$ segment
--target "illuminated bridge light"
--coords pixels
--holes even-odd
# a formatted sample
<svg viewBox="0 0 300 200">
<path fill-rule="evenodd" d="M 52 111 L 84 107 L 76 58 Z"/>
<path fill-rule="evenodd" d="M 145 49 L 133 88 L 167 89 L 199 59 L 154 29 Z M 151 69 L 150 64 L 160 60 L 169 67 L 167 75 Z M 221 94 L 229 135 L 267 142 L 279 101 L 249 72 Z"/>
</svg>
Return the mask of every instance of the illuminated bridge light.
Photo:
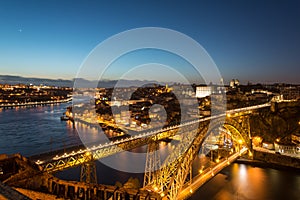
<svg viewBox="0 0 300 200">
<path fill-rule="evenodd" d="M 53 160 L 56 160 L 60 158 L 57 154 L 54 158 L 53 156 Z"/>
</svg>

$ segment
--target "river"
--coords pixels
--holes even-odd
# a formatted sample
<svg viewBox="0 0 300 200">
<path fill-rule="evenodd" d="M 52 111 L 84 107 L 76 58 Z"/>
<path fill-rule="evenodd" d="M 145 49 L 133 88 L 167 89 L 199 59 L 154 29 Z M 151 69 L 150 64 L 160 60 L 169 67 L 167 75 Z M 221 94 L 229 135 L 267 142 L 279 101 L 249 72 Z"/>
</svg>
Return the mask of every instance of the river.
<svg viewBox="0 0 300 200">
<path fill-rule="evenodd" d="M 39 106 L 31 108 L 24 108 L 4 109 L 0 110 L 0 153 L 12 154 L 20 152 L 23 156 L 28 156 L 75 144 L 79 144 L 80 140 L 76 131 L 70 122 L 61 121 L 60 117 L 63 113 L 69 104 L 57 104 L 59 105 Z M 200 199 L 207 200 L 280 200 L 300 199 L 300 173 L 292 170 L 279 170 L 268 168 L 261 168 L 243 164 L 234 163 L 223 170 L 192 195 L 191 200 L 196 200 Z M 108 167 L 97 161 L 97 167 L 98 183 L 113 184 L 117 181 L 124 183 L 129 177 L 137 177 L 141 182 L 143 174 L 136 174 L 121 172 Z M 78 180 L 80 172 L 79 167 L 56 174 L 58 177 L 70 180 Z"/>
<path fill-rule="evenodd" d="M 63 148 L 66 146 L 79 143 L 80 141 L 75 130 L 70 122 L 61 121 L 60 117 L 70 103 L 63 103 L 65 104 L 60 104 L 44 106 L 30 107 L 19 107 L 11 109 L 4 109 L 0 110 L 0 153 L 5 153 L 9 154 L 16 153 L 20 153 L 25 156 L 29 156 L 43 152 L 50 151 L 57 148 Z"/>
</svg>

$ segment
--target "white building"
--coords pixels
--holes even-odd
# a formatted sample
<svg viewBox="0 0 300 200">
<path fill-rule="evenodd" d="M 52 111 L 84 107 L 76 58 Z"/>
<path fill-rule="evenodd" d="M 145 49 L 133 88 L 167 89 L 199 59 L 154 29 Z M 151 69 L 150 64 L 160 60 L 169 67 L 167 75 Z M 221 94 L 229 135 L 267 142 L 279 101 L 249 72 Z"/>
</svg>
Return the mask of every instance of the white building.
<svg viewBox="0 0 300 200">
<path fill-rule="evenodd" d="M 196 98 L 202 98 L 208 96 L 212 94 L 212 87 L 210 86 L 197 86 L 196 89 Z"/>
<path fill-rule="evenodd" d="M 230 86 L 231 88 L 235 88 L 235 87 L 240 85 L 240 83 L 238 79 L 232 79 L 230 82 Z"/>
</svg>

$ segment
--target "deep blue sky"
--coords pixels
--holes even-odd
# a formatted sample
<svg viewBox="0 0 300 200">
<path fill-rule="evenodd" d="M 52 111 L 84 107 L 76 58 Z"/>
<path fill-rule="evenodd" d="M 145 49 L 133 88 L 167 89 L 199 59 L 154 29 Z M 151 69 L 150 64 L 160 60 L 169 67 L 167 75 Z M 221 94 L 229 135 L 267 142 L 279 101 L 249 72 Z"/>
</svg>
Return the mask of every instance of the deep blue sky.
<svg viewBox="0 0 300 200">
<path fill-rule="evenodd" d="M 206 49 L 217 65 L 226 82 L 232 78 L 237 78 L 244 82 L 282 82 L 299 83 L 300 65 L 300 1 L 192 1 L 66 1 L 60 0 L 54 1 L 26 1 L 0 0 L 0 75 L 17 75 L 35 77 L 59 78 L 70 79 L 74 78 L 81 64 L 92 49 L 102 41 L 113 35 L 126 30 L 134 28 L 150 26 L 170 28 L 181 32 L 191 37 L 197 41 Z"/>
</svg>

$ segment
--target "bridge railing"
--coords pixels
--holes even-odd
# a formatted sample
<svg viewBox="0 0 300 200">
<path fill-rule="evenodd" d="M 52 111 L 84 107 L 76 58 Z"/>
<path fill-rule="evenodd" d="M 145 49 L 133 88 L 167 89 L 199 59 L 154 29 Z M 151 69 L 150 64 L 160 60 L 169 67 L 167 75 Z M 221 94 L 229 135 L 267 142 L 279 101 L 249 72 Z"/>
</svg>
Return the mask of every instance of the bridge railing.
<svg viewBox="0 0 300 200">
<path fill-rule="evenodd" d="M 150 141 L 155 137 L 161 135 L 160 139 L 167 138 L 173 136 L 178 128 L 188 127 L 194 124 L 223 117 L 224 117 L 228 114 L 244 112 L 261 108 L 270 106 L 270 103 L 263 104 L 230 110 L 220 114 L 198 119 L 180 124 L 168 127 L 162 129 L 154 130 L 147 132 L 143 132 L 134 136 L 119 140 L 113 141 L 107 142 L 109 143 L 95 145 L 94 147 L 90 147 L 83 149 L 76 150 L 72 150 L 72 152 L 66 152 L 62 155 L 51 155 L 51 151 L 48 155 L 46 160 L 38 156 L 32 156 L 35 160 L 36 164 L 42 166 L 46 171 L 51 170 L 57 169 L 58 170 L 65 169 L 63 166 L 67 168 L 77 165 L 82 164 L 81 160 L 83 160 L 85 152 L 91 152 L 95 155 L 95 159 L 99 159 L 125 150 L 129 150 L 131 148 L 135 148 L 141 145 L 147 144 Z"/>
</svg>

